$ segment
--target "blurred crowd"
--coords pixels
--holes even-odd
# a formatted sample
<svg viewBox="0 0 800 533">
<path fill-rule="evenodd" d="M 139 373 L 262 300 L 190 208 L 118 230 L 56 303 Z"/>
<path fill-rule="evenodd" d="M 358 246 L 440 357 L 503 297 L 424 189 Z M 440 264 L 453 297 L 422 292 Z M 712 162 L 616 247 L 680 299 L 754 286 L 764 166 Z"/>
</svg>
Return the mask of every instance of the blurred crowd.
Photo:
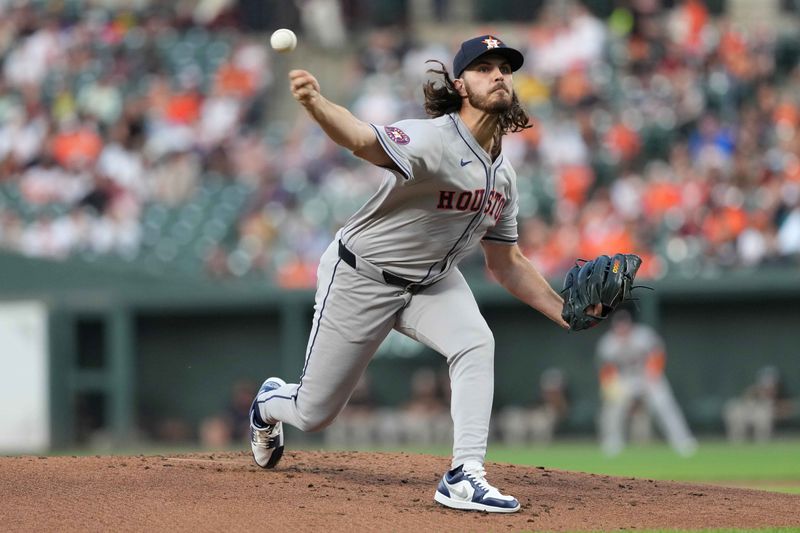
<svg viewBox="0 0 800 533">
<path fill-rule="evenodd" d="M 149 207 L 181 207 L 198 195 L 201 184 L 219 189 L 233 183 L 253 186 L 271 172 L 262 129 L 264 108 L 261 101 L 272 82 L 269 56 L 259 37 L 223 27 L 215 29 L 198 24 L 190 14 L 167 9 L 109 11 L 76 1 L 51 11 L 39 4 L 1 2 L 0 9 L 0 201 L 2 205 L 1 246 L 32 256 L 60 258 L 76 254 L 117 256 L 133 261 L 147 244 L 156 245 L 161 234 L 148 239 L 148 223 L 159 224 L 146 218 Z M 200 258 L 226 235 L 218 234 L 216 239 L 201 242 Z"/>
<path fill-rule="evenodd" d="M 539 119 L 524 158 L 530 173 L 540 173 L 550 188 L 550 206 L 533 211 L 525 222 L 523 246 L 547 274 L 563 269 L 572 257 L 589 257 L 616 249 L 634 250 L 652 261 L 645 261 L 650 275 L 660 276 L 670 269 L 690 275 L 725 267 L 749 267 L 770 263 L 796 264 L 800 247 L 800 138 L 797 134 L 800 73 L 796 61 L 780 72 L 776 61 L 777 33 L 773 31 L 741 31 L 724 18 L 713 19 L 700 1 L 685 0 L 670 10 L 660 10 L 658 2 L 632 2 L 633 10 L 616 9 L 604 24 L 577 4 L 567 11 L 547 11 L 530 34 L 530 77 L 519 79 L 521 91 Z"/>
<path fill-rule="evenodd" d="M 149 256 L 165 268 L 179 260 L 212 277 L 261 277 L 290 288 L 313 285 L 319 255 L 342 223 L 376 189 L 381 172 L 338 149 L 300 112 L 293 121 L 276 120 L 276 106 L 289 95 L 282 78 L 276 82 L 264 35 L 245 32 L 223 12 L 203 17 L 175 6 L 140 10 L 85 9 L 49 11 L 24 2 L 19 7 L 0 2 L 0 246 L 36 257 L 116 257 L 133 263 Z M 521 248 L 546 276 L 559 276 L 578 258 L 616 251 L 637 252 L 645 258 L 643 276 L 697 275 L 769 265 L 797 268 L 800 261 L 800 76 L 798 37 L 756 27 L 741 28 L 725 15 L 712 15 L 699 0 L 630 0 L 601 18 L 579 2 L 544 2 L 531 23 L 504 30 L 502 37 L 525 52 L 527 62 L 514 78 L 517 91 L 535 127 L 504 139 L 504 149 L 519 173 Z M 352 100 L 342 102 L 362 119 L 381 124 L 423 115 L 421 89 L 428 58 L 450 63 L 454 48 L 466 35 L 443 35 L 440 41 L 427 41 L 412 27 L 360 28 L 351 40 L 341 38 L 354 30 L 329 8 L 337 2 L 307 2 L 307 9 L 322 7 L 320 23 L 306 10 L 306 32 L 327 28 L 315 41 L 346 47 L 336 59 L 340 79 L 320 82 L 345 87 Z"/>
</svg>

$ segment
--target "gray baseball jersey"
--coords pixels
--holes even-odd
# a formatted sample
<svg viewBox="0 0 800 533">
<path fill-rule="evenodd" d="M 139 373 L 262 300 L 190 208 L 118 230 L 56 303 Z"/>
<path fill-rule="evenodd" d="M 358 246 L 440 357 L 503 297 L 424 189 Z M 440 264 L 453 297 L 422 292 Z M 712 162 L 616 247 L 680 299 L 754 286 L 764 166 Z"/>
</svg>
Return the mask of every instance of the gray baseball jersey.
<svg viewBox="0 0 800 533">
<path fill-rule="evenodd" d="M 345 224 L 342 234 L 344 244 L 361 258 L 381 268 L 408 279 L 425 284 L 440 280 L 465 256 L 475 249 L 482 238 L 498 242 L 513 243 L 517 241 L 517 198 L 516 175 L 508 160 L 501 154 L 493 162 L 472 136 L 457 114 L 450 114 L 435 119 L 405 120 L 390 126 L 373 126 L 381 144 L 400 170 L 388 172 L 378 192 Z"/>
<path fill-rule="evenodd" d="M 379 142 L 398 168 L 387 171 L 380 189 L 343 227 L 320 260 L 313 325 L 309 337 L 304 368 L 299 383 L 290 383 L 258 397 L 261 417 L 270 423 L 285 422 L 306 431 L 319 430 L 330 424 L 343 407 L 382 340 L 394 329 L 431 347 L 446 357 L 451 380 L 451 414 L 454 426 L 453 467 L 469 461 L 484 462 L 493 397 L 494 339 L 457 264 L 484 239 L 513 245 L 517 239 L 517 196 L 515 172 L 502 154 L 491 160 L 456 113 L 429 120 L 405 120 L 390 126 L 373 126 Z"/>
</svg>

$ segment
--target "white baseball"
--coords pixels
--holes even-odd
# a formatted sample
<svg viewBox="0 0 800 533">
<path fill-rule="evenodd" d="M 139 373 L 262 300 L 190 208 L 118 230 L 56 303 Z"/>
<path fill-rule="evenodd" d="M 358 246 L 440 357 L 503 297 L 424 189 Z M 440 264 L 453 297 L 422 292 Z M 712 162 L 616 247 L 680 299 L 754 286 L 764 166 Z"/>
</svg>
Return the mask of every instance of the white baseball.
<svg viewBox="0 0 800 533">
<path fill-rule="evenodd" d="M 279 52 L 288 52 L 294 50 L 297 44 L 297 38 L 294 32 L 288 29 L 283 28 L 275 31 L 270 38 L 270 44 L 273 49 Z"/>
</svg>

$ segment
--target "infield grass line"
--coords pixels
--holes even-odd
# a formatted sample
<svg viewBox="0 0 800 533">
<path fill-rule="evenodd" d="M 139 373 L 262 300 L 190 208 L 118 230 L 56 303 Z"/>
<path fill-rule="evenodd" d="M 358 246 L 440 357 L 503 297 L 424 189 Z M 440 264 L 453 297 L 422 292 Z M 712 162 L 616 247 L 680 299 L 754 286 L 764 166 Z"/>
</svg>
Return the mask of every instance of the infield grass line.
<svg viewBox="0 0 800 533">
<path fill-rule="evenodd" d="M 782 528 L 770 528 L 748 529 L 727 528 L 709 529 L 695 529 L 691 530 L 671 529 L 663 529 L 633 530 L 636 533 L 796 533 L 800 532 L 800 527 L 786 527 Z M 591 532 L 594 533 L 611 533 L 607 531 Z"/>
<path fill-rule="evenodd" d="M 689 458 L 680 457 L 664 444 L 631 446 L 618 456 L 611 458 L 604 456 L 595 441 L 558 441 L 546 446 L 539 445 L 511 447 L 490 443 L 486 460 L 529 466 L 542 466 L 561 470 L 624 477 L 704 483 L 789 493 L 800 493 L 800 439 L 780 440 L 762 444 L 748 444 L 732 445 L 720 439 L 701 441 L 697 454 Z M 451 453 L 449 447 L 408 447 L 382 451 L 401 451 L 447 456 Z"/>
</svg>

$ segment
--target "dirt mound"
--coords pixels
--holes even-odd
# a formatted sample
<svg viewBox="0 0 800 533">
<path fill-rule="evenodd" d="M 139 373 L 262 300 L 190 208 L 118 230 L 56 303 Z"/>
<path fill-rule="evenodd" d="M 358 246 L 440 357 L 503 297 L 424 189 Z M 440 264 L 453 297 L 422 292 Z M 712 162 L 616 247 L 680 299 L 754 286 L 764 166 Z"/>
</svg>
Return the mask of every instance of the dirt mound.
<svg viewBox="0 0 800 533">
<path fill-rule="evenodd" d="M 493 463 L 487 464 L 488 480 L 520 500 L 523 510 L 510 516 L 444 509 L 432 500 L 437 482 L 449 465 L 447 458 L 396 453 L 321 452 L 288 452 L 276 470 L 264 471 L 252 465 L 249 453 L 190 454 L 169 456 L 21 457 L 0 457 L 0 522 L 4 531 L 143 531 L 228 531 L 232 530 L 317 531 L 430 531 L 603 530 L 654 528 L 694 528 L 800 526 L 800 496 L 716 486 L 613 477 Z"/>
</svg>

